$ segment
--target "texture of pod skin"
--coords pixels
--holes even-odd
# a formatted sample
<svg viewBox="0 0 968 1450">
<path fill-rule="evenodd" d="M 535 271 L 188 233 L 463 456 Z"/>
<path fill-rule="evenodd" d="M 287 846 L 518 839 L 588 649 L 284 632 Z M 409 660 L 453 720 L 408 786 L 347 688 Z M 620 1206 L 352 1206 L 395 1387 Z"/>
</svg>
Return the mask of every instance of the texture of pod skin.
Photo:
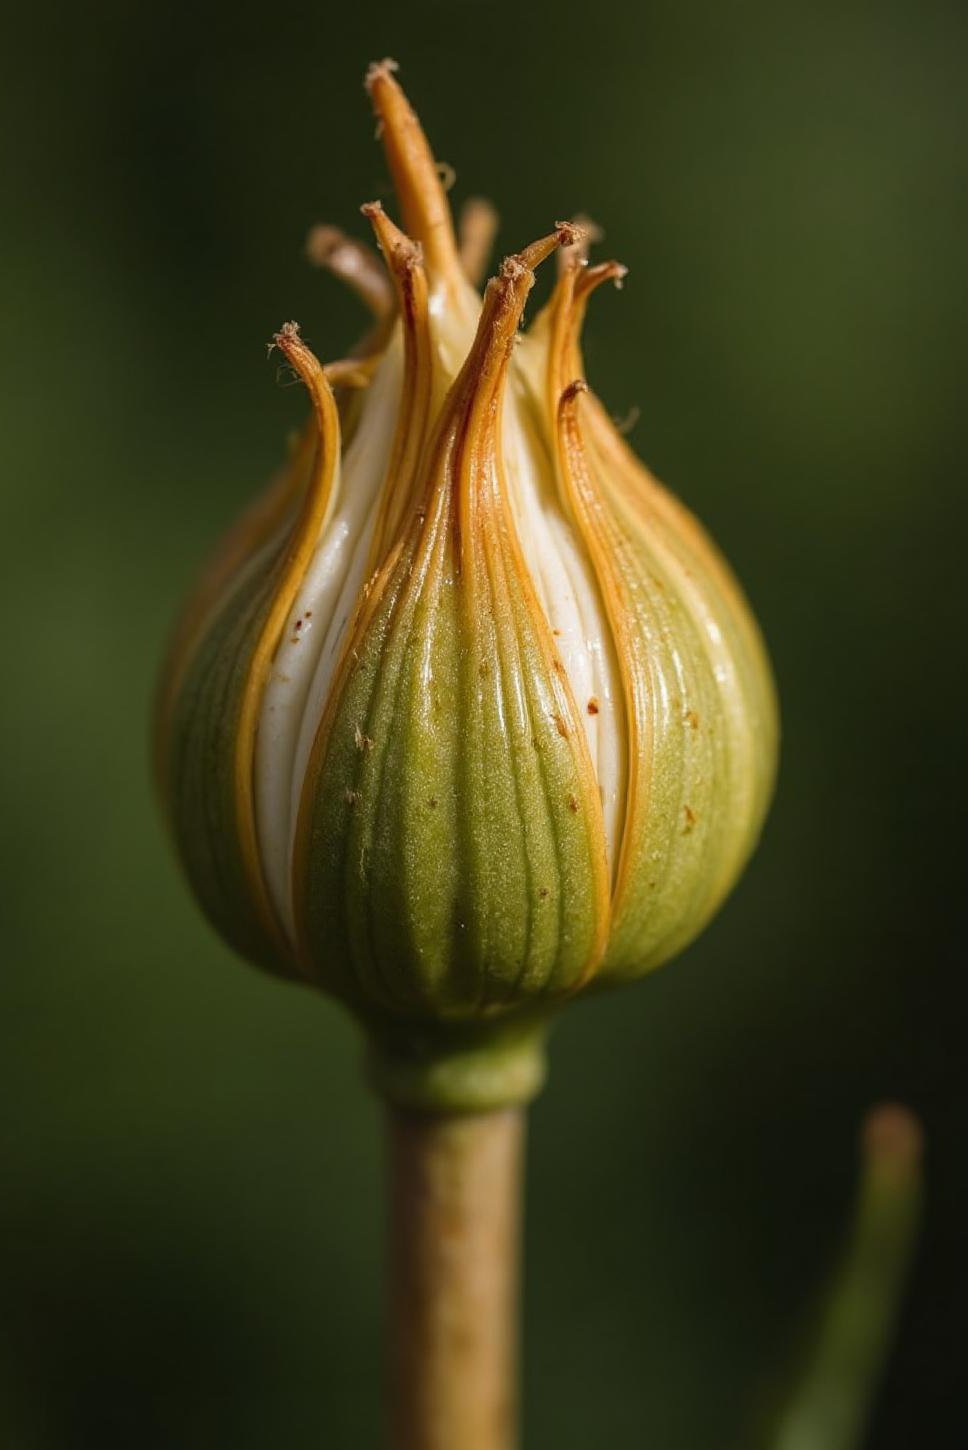
<svg viewBox="0 0 968 1450">
<path fill-rule="evenodd" d="M 540 1038 L 552 1009 L 585 987 L 635 977 L 666 961 L 700 931 L 736 880 L 755 844 L 771 793 L 776 754 L 776 709 L 769 667 L 755 622 L 730 570 L 696 521 L 634 458 L 585 381 L 578 337 L 594 288 L 625 275 L 617 263 L 588 266 L 581 230 L 567 224 L 505 261 L 480 298 L 476 288 L 497 221 L 485 202 L 467 207 L 458 244 L 433 155 L 387 61 L 367 75 L 406 230 L 399 229 L 376 203 L 364 207 L 384 261 L 330 227 L 314 230 L 309 255 L 356 288 L 375 320 L 357 355 L 323 367 L 292 323 L 273 342 L 307 390 L 313 411 L 278 480 L 231 532 L 203 577 L 178 625 L 161 684 L 156 735 L 158 780 L 178 852 L 199 902 L 223 937 L 250 960 L 339 996 L 369 1032 L 375 1078 L 388 1095 L 423 1108 L 484 1107 L 526 1099 L 541 1082 Z M 550 301 L 526 335 L 517 331 L 537 265 L 557 250 L 560 273 Z"/>
</svg>

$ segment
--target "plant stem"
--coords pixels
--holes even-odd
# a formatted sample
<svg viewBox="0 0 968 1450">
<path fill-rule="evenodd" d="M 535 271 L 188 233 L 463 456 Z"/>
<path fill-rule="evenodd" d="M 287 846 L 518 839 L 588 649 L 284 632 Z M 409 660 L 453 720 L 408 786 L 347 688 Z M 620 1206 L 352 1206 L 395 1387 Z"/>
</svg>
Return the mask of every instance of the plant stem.
<svg viewBox="0 0 968 1450">
<path fill-rule="evenodd" d="M 390 1438 L 391 1450 L 513 1450 L 515 1443 L 518 1249 L 525 1111 L 515 1108 L 472 1114 L 420 1115 L 389 1109 L 390 1208 L 389 1279 Z"/>
<path fill-rule="evenodd" d="M 850 1240 L 816 1327 L 815 1338 L 773 1440 L 773 1450 L 855 1450 L 864 1441 L 869 1411 L 890 1351 L 902 1295 L 915 1246 L 923 1192 L 921 1127 L 912 1113 L 904 1107 L 886 1103 L 867 1117 L 862 1138 L 863 1165 Z"/>
</svg>

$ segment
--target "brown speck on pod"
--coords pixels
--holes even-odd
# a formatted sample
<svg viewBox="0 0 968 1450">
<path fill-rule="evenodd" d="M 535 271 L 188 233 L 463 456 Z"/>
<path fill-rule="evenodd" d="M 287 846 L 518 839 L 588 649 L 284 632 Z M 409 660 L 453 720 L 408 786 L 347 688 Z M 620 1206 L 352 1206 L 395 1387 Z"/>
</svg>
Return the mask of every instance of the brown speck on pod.
<svg viewBox="0 0 968 1450">
<path fill-rule="evenodd" d="M 543 886 L 538 889 L 538 894 L 539 898 L 543 900 L 547 898 L 549 894 L 549 888 Z"/>
<path fill-rule="evenodd" d="M 696 823 L 697 817 L 695 813 L 689 805 L 685 804 L 683 807 L 683 812 L 685 823 L 683 830 L 683 834 L 689 833 L 694 827 Z"/>
<path fill-rule="evenodd" d="M 432 809 L 436 809 L 438 802 L 436 797 L 430 797 L 428 800 L 428 806 Z"/>
<path fill-rule="evenodd" d="M 573 793 L 568 796 L 568 804 L 569 808 L 573 813 L 577 813 L 579 808 L 579 802 Z"/>
<path fill-rule="evenodd" d="M 360 801 L 360 793 L 347 787 L 344 791 L 344 799 L 350 806 L 354 806 Z"/>
<path fill-rule="evenodd" d="M 587 705 L 588 714 L 593 716 L 598 714 L 600 709 L 598 700 L 594 696 L 589 698 Z"/>
<path fill-rule="evenodd" d="M 699 717 L 695 710 L 691 709 L 687 709 L 684 714 L 684 721 L 694 730 L 698 730 L 699 726 Z"/>
<path fill-rule="evenodd" d="M 368 752 L 372 750 L 374 745 L 373 739 L 364 733 L 358 724 L 354 731 L 354 739 L 356 747 L 360 752 Z"/>
<path fill-rule="evenodd" d="M 567 739 L 569 734 L 567 724 L 559 713 L 555 712 L 552 717 L 556 728 L 560 736 Z"/>
</svg>

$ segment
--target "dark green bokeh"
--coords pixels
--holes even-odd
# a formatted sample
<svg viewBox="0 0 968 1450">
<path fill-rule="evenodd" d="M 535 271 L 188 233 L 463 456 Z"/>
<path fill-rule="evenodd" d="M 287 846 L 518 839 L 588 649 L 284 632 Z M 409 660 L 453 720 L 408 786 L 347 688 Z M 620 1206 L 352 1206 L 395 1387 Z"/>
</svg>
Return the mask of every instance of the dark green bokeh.
<svg viewBox="0 0 968 1450">
<path fill-rule="evenodd" d="M 381 1222 L 380 1117 L 359 1083 L 355 1037 L 334 1008 L 237 965 L 203 927 L 178 878 L 151 800 L 145 739 L 153 677 L 170 615 L 207 543 L 272 468 L 304 400 L 278 386 L 263 343 L 290 316 L 323 355 L 338 355 L 363 323 L 354 303 L 300 260 L 304 229 L 319 218 L 364 228 L 355 207 L 389 190 L 359 78 L 368 59 L 392 53 L 462 196 L 478 190 L 499 201 L 507 250 L 580 208 L 601 219 L 630 276 L 625 292 L 597 299 L 587 333 L 590 374 L 616 415 L 641 407 L 634 445 L 706 520 L 743 577 L 771 642 L 785 711 L 782 783 L 758 858 L 720 918 L 683 960 L 637 988 L 574 1010 L 557 1030 L 550 1087 L 533 1114 L 528 1235 L 526 1442 L 530 1450 L 642 1445 L 681 1450 L 743 1446 L 845 1224 L 858 1120 L 871 1101 L 899 1095 L 924 1115 L 931 1147 L 927 1232 L 905 1324 L 870 1442 L 880 1450 L 938 1443 L 956 1394 L 963 1283 L 964 1020 L 956 1011 L 964 806 L 964 374 L 966 179 L 965 10 L 939 3 L 695 4 L 504 6 L 111 5 L 10 7 L 0 71 L 0 144 L 4 167 L 0 436 L 6 689 L 2 711 L 3 911 L 0 1014 L 0 1444 L 7 1450 L 361 1447 L 378 1443 Z"/>
</svg>

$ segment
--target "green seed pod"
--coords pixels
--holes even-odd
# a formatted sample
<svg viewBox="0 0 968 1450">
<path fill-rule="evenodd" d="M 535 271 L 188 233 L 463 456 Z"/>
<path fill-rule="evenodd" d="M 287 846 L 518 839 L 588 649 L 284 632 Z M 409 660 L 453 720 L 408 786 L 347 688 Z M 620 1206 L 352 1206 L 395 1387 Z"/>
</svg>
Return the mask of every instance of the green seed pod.
<svg viewBox="0 0 968 1450">
<path fill-rule="evenodd" d="M 375 1078 L 392 1098 L 430 1108 L 484 1107 L 525 1100 L 540 1084 L 542 1029 L 556 1007 L 586 987 L 637 977 L 670 958 L 701 930 L 736 880 L 756 841 L 773 787 L 777 714 L 768 662 L 753 617 L 730 571 L 693 516 L 637 462 L 585 382 L 578 340 L 588 299 L 598 284 L 625 276 L 618 263 L 588 266 L 581 229 L 567 224 L 505 261 L 480 298 L 473 284 L 492 218 L 480 203 L 470 212 L 458 247 L 433 156 L 387 62 L 367 76 L 408 231 L 399 230 L 376 203 L 366 207 L 392 281 L 392 293 L 369 253 L 327 228 L 313 234 L 314 254 L 354 283 L 376 314 L 376 329 L 358 357 L 323 367 L 289 323 L 273 342 L 307 387 L 313 415 L 285 470 L 222 544 L 178 627 L 161 686 L 157 736 L 158 772 L 176 846 L 200 905 L 226 939 L 251 961 L 340 997 L 369 1032 Z M 526 335 L 518 328 L 537 265 L 559 247 L 559 278 L 550 301 Z"/>
</svg>

